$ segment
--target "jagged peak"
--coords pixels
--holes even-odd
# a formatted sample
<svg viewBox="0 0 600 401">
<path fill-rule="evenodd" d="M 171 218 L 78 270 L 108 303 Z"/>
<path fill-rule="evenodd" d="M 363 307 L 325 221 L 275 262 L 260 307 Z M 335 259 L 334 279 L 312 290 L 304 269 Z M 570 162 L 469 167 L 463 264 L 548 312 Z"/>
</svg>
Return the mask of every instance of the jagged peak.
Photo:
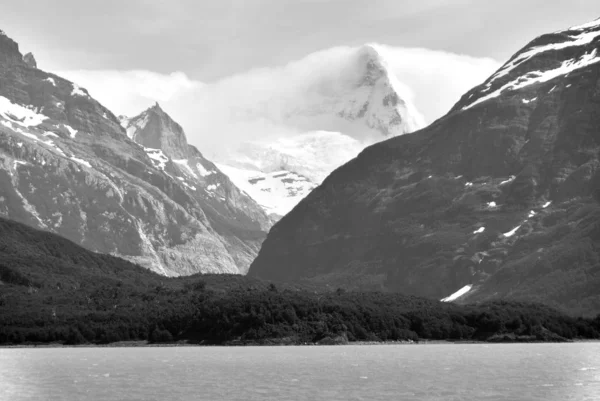
<svg viewBox="0 0 600 401">
<path fill-rule="evenodd" d="M 37 70 L 37 62 L 33 54 L 34 53 L 29 52 L 23 56 L 23 61 L 31 68 L 36 68 Z"/>
<path fill-rule="evenodd" d="M 167 156 L 178 159 L 185 158 L 189 151 L 189 147 L 186 136 L 181 126 L 156 103 L 134 117 L 121 119 L 121 123 L 125 126 L 128 136 L 136 142 L 150 148 L 161 149 Z"/>
<path fill-rule="evenodd" d="M 358 48 L 357 53 L 358 62 L 362 68 L 365 68 L 365 71 L 362 84 L 372 84 L 383 77 L 389 79 L 389 66 L 381 52 L 378 45 L 374 44 L 366 44 Z"/>
<path fill-rule="evenodd" d="M 357 51 L 359 55 L 376 64 L 382 67 L 385 67 L 387 63 L 382 53 L 380 45 L 373 43 L 366 43 L 359 47 Z"/>
<path fill-rule="evenodd" d="M 155 101 L 154 105 L 150 106 L 148 110 L 159 112 L 166 114 L 164 110 L 161 107 L 158 102 L 159 101 Z"/>
<path fill-rule="evenodd" d="M 357 48 L 351 61 L 347 82 L 352 82 L 352 88 L 345 87 L 346 93 L 342 93 L 340 107 L 337 114 L 348 120 L 362 119 L 368 127 L 380 132 L 385 136 L 394 136 L 417 130 L 425 126 L 424 118 L 409 101 L 405 89 L 392 70 L 386 58 L 386 51 L 384 47 L 375 43 L 367 43 Z"/>
</svg>

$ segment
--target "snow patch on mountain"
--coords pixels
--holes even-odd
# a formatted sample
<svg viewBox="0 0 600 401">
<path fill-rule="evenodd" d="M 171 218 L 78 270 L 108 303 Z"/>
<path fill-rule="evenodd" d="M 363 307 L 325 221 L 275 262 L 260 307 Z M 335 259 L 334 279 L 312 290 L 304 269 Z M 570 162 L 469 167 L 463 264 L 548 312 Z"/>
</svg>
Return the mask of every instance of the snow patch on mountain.
<svg viewBox="0 0 600 401">
<path fill-rule="evenodd" d="M 229 177 L 236 186 L 245 192 L 257 202 L 267 213 L 273 217 L 281 217 L 286 214 L 309 193 L 314 189 L 317 185 L 306 177 L 290 171 L 283 170 L 266 173 L 261 171 L 243 169 L 221 164 L 217 164 L 218 168 Z"/>
<path fill-rule="evenodd" d="M 166 164 L 169 160 L 169 158 L 159 149 L 148 148 L 144 147 L 144 150 L 148 156 L 152 161 L 155 167 L 163 171 L 164 171 Z"/>
<path fill-rule="evenodd" d="M 66 124 L 63 124 L 63 127 L 65 127 L 69 133 L 71 138 L 75 138 L 76 134 L 77 136 L 78 131 L 74 129 L 70 126 Z"/>
<path fill-rule="evenodd" d="M 72 96 L 89 97 L 85 90 L 73 83 L 72 84 L 73 88 L 71 94 Z"/>
<path fill-rule="evenodd" d="M 90 163 L 89 162 L 82 159 L 78 158 L 74 156 L 71 156 L 70 159 L 89 168 L 91 168 L 92 167 Z"/>
<path fill-rule="evenodd" d="M 566 31 L 572 31 L 576 30 L 577 31 L 584 30 L 597 27 L 600 27 L 600 18 L 597 19 L 580 25 L 579 25 L 568 28 Z M 563 31 L 558 31 L 561 32 L 565 32 Z"/>
<path fill-rule="evenodd" d="M 541 71 L 532 71 L 504 85 L 500 88 L 489 94 L 480 98 L 468 105 L 463 107 L 464 111 L 478 104 L 499 96 L 506 90 L 517 90 L 533 84 L 547 82 L 560 76 L 565 75 L 575 70 L 600 62 L 600 57 L 597 53 L 597 49 L 593 49 L 590 53 L 586 53 L 578 59 L 570 59 L 562 62 L 558 68 Z M 599 31 L 597 36 L 600 36 Z"/>
<path fill-rule="evenodd" d="M 510 231 L 503 234 L 504 237 L 508 238 L 513 236 L 521 227 L 521 224 Z"/>
<path fill-rule="evenodd" d="M 472 289 L 473 285 L 466 285 L 451 295 L 445 298 L 441 299 L 441 302 L 452 302 L 463 296 L 468 293 Z"/>
<path fill-rule="evenodd" d="M 594 29 L 600 27 L 597 20 L 590 23 L 555 33 L 556 39 L 549 43 L 528 48 L 518 53 L 506 63 L 486 81 L 484 86 L 479 92 L 479 96 L 463 106 L 461 110 L 466 110 L 486 101 L 499 96 L 506 91 L 515 91 L 534 84 L 548 82 L 558 77 L 566 75 L 576 70 L 581 69 L 596 63 L 600 62 L 600 56 L 597 48 L 584 51 L 585 47 L 600 37 L 600 29 Z M 559 65 L 542 71 L 531 69 L 524 74 L 515 77 L 504 84 L 500 82 L 503 78 L 508 77 L 517 69 L 529 61 L 550 52 L 556 52 L 573 48 L 582 48 L 581 54 L 563 60 L 557 59 L 560 63 Z M 469 99 L 476 95 L 472 93 Z"/>
<path fill-rule="evenodd" d="M 124 116 L 120 116 L 119 119 L 121 126 L 126 129 L 127 136 L 131 139 L 135 140 L 134 136 L 137 131 L 144 128 L 147 124 L 149 120 L 148 114 L 143 113 L 138 116 L 131 118 Z"/>
<path fill-rule="evenodd" d="M 37 126 L 47 119 L 47 117 L 20 105 L 13 103 L 4 96 L 0 96 L 0 116 L 23 127 L 28 127 Z"/>
<path fill-rule="evenodd" d="M 196 167 L 199 173 L 202 177 L 206 177 L 217 173 L 216 171 L 212 170 L 207 170 L 201 163 L 197 163 Z"/>
<path fill-rule="evenodd" d="M 181 160 L 173 160 L 173 162 L 183 167 L 187 173 L 188 173 L 193 177 L 198 180 L 198 176 L 192 169 L 189 165 L 188 163 L 188 159 L 183 159 Z"/>
</svg>

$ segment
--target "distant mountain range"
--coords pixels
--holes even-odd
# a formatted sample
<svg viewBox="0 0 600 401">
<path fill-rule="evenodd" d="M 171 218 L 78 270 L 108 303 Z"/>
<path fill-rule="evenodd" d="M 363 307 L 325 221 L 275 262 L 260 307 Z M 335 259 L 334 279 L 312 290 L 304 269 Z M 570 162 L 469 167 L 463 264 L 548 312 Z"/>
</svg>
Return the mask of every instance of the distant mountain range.
<svg viewBox="0 0 600 401">
<path fill-rule="evenodd" d="M 539 300 L 575 310 L 600 310 L 600 115 L 600 19 L 590 23 L 538 37 L 522 49 L 485 82 L 466 93 L 447 115 L 421 131 L 389 139 L 367 148 L 360 155 L 331 174 L 271 230 L 248 274 L 269 280 L 319 282 L 341 287 L 395 291 L 463 303 L 502 298 Z"/>
<path fill-rule="evenodd" d="M 86 90 L 65 79 L 38 69 L 33 57 L 23 58 L 15 41 L 0 33 L 0 215 L 21 222 L 59 234 L 93 251 L 121 256 L 165 275 L 177 275 L 201 272 L 228 273 L 245 273 L 256 254 L 271 224 L 270 220 L 256 202 L 242 192 L 193 146 L 188 145 L 184 131 L 158 105 L 125 122 L 129 130 L 123 129 L 115 115 L 91 97 Z"/>
</svg>

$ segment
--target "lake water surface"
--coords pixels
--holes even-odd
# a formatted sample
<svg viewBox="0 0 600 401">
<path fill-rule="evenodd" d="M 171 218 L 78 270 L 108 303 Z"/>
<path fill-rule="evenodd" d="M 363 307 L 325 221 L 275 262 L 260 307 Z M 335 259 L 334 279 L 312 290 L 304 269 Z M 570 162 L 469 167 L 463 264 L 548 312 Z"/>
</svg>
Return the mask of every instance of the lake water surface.
<svg viewBox="0 0 600 401">
<path fill-rule="evenodd" d="M 571 344 L 512 344 L 500 345 L 466 344 L 270 347 L 184 347 L 144 348 L 48 348 L 0 349 L 0 400 L 253 400 L 486 400 L 578 400 L 600 400 L 600 343 L 575 343 Z"/>
</svg>

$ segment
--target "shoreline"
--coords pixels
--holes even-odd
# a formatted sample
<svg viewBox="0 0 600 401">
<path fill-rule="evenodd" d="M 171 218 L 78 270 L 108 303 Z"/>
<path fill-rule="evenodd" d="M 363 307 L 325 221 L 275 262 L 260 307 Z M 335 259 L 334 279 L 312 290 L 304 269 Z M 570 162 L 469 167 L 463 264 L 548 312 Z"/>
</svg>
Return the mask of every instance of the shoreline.
<svg viewBox="0 0 600 401">
<path fill-rule="evenodd" d="M 411 345 L 415 346 L 424 345 L 460 345 L 483 344 L 489 345 L 510 344 L 566 344 L 589 343 L 600 343 L 600 340 L 588 339 L 575 339 L 564 342 L 542 341 L 531 341 L 527 342 L 519 341 L 513 341 L 495 342 L 468 340 L 462 341 L 440 340 L 425 340 L 417 342 L 399 341 L 385 341 L 380 342 L 370 341 L 362 341 L 350 342 L 342 344 L 328 344 L 326 345 L 314 343 L 298 344 L 262 344 L 258 343 L 250 344 L 202 344 L 181 342 L 173 343 L 149 343 L 146 341 L 127 341 L 105 344 L 87 344 L 69 345 L 57 343 L 37 344 L 0 345 L 0 349 L 31 349 L 40 348 L 44 349 L 53 348 L 161 348 L 184 347 L 226 347 L 230 348 L 241 347 L 305 347 L 310 346 L 314 347 L 335 346 L 363 346 L 382 345 L 391 346 L 396 345 L 407 346 Z"/>
</svg>

